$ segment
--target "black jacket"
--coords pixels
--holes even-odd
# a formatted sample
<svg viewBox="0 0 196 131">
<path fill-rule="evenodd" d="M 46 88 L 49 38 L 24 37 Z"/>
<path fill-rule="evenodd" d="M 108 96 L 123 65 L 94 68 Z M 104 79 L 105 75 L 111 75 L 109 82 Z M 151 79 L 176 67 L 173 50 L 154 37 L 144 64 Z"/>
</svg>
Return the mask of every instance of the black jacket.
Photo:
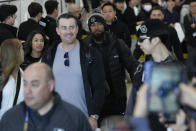
<svg viewBox="0 0 196 131">
<path fill-rule="evenodd" d="M 38 30 L 43 32 L 44 34 L 44 29 L 39 25 L 40 24 L 35 21 L 31 19 L 28 19 L 28 20 L 20 24 L 18 32 L 18 38 L 21 40 L 25 40 L 26 41 L 28 34 L 34 30 Z"/>
<path fill-rule="evenodd" d="M 137 76 L 137 82 L 136 84 L 132 86 L 132 90 L 131 90 L 127 106 L 125 115 L 128 116 L 132 116 L 133 114 L 134 109 L 136 100 L 136 97 L 137 91 L 143 83 L 142 79 L 144 78 L 144 71 L 145 73 L 144 68 L 143 64 L 140 65 L 138 69 L 135 73 L 135 76 Z M 159 122 L 159 118 L 157 114 L 151 114 L 151 112 L 148 116 L 149 122 L 150 122 L 149 124 L 151 128 L 152 131 L 165 131 L 165 127 Z M 162 65 L 174 63 L 181 65 L 181 63 L 177 61 L 172 56 L 168 56 L 164 61 L 162 61 L 159 63 L 154 62 L 154 63 Z"/>
<path fill-rule="evenodd" d="M 125 73 L 125 68 L 129 72 L 131 79 L 134 80 L 134 77 L 135 67 L 137 67 L 138 63 L 133 57 L 129 48 L 128 48 L 123 40 L 117 39 L 112 35 L 108 33 L 106 33 L 106 39 L 104 43 L 102 44 L 96 44 L 93 39 L 91 34 L 85 40 L 86 43 L 88 43 L 99 50 L 102 55 L 104 61 L 104 65 L 106 80 L 110 90 L 110 92 L 106 95 L 104 107 L 105 112 L 110 113 L 119 113 L 119 114 L 124 112 L 126 104 L 126 94 Z"/>
<path fill-rule="evenodd" d="M 17 28 L 9 25 L 7 24 L 0 23 L 0 46 L 2 42 L 7 39 L 12 38 L 16 38 Z"/>
<path fill-rule="evenodd" d="M 29 65 L 33 63 L 41 61 L 40 60 L 40 58 L 33 58 L 31 55 L 31 53 L 28 54 L 24 56 L 24 61 L 20 66 L 24 71 Z"/>
<path fill-rule="evenodd" d="M 193 18 L 191 14 L 187 14 L 184 18 L 184 21 L 185 35 L 187 42 L 187 44 L 191 46 L 192 47 L 196 47 L 196 26 L 195 28 L 191 28 L 191 24 L 196 24 L 196 19 Z"/>
<path fill-rule="evenodd" d="M 55 19 L 51 17 L 47 16 L 46 15 L 45 19 L 47 22 L 47 26 L 46 24 L 45 30 L 46 34 L 49 38 L 50 43 L 49 44 L 51 47 L 51 44 L 59 40 L 60 40 L 60 38 L 56 31 L 57 24 Z"/>
<path fill-rule="evenodd" d="M 128 105 L 126 111 L 126 115 L 131 116 L 133 112 L 134 107 L 136 98 L 136 96 L 134 96 L 139 89 L 142 84 L 143 84 L 144 72 L 144 65 L 145 63 L 144 62 L 142 63 L 138 66 L 136 71 L 134 75 L 135 75 L 137 80 L 133 86 L 132 85 L 132 90 L 128 101 Z M 182 64 L 179 62 L 171 56 L 169 56 L 163 61 L 162 61 L 159 63 L 154 62 L 154 63 L 163 65 L 166 64 L 171 63 L 175 63 Z"/>
<path fill-rule="evenodd" d="M 83 78 L 85 95 L 87 107 L 89 115 L 98 114 L 100 113 L 104 100 L 104 69 L 101 57 L 97 50 L 92 47 L 88 46 L 84 43 L 81 40 L 80 43 L 80 59 L 82 72 Z M 52 68 L 58 44 L 54 44 L 52 48 L 50 48 L 46 55 L 45 53 L 42 58 L 42 62 L 44 62 L 51 66 Z"/>
<path fill-rule="evenodd" d="M 55 94 L 54 104 L 52 108 L 44 116 L 40 116 L 38 112 L 27 107 L 25 103 L 23 102 L 11 109 L 6 113 L 4 115 L 0 122 L 0 130 L 3 131 L 23 131 L 24 127 L 26 112 L 28 109 L 29 114 L 28 131 L 51 131 L 58 130 L 63 129 L 67 131 L 91 131 L 91 128 L 86 117 L 82 112 L 72 105 L 66 102 L 62 101 L 62 100 L 58 94 Z"/>
<path fill-rule="evenodd" d="M 111 33 L 117 37 L 115 38 L 118 38 L 124 40 L 128 47 L 131 47 L 131 39 L 129 30 L 126 24 L 123 23 L 118 20 L 116 20 L 110 25 L 106 25 L 106 26 L 105 30 Z"/>
<path fill-rule="evenodd" d="M 123 16 L 124 20 L 124 21 L 127 25 L 129 29 L 131 35 L 132 34 L 136 34 L 136 27 L 137 17 L 135 15 L 133 8 L 129 7 L 127 7 L 127 9 L 125 11 Z"/>
<path fill-rule="evenodd" d="M 174 24 L 175 24 L 175 23 L 180 21 L 180 17 L 179 13 L 175 10 L 174 9 L 172 13 L 167 9 L 165 9 L 164 12 L 164 20 L 162 21 L 164 21 L 168 24 L 172 24 L 170 23 Z"/>
<path fill-rule="evenodd" d="M 137 17 L 137 21 L 145 21 L 149 19 L 150 17 L 150 12 L 146 12 L 142 7 L 141 10 Z"/>
</svg>

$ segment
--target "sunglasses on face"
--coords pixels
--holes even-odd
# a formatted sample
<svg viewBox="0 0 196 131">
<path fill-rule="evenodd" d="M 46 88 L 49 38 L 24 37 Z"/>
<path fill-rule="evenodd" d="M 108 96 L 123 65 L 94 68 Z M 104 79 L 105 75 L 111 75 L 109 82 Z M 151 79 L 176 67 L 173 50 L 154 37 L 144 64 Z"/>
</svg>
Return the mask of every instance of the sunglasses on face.
<svg viewBox="0 0 196 131">
<path fill-rule="evenodd" d="M 138 42 L 142 43 L 145 39 L 150 39 L 152 37 L 139 37 L 138 40 Z"/>
<path fill-rule="evenodd" d="M 64 57 L 65 58 L 64 63 L 65 66 L 69 66 L 69 57 L 68 52 L 65 52 Z"/>
</svg>

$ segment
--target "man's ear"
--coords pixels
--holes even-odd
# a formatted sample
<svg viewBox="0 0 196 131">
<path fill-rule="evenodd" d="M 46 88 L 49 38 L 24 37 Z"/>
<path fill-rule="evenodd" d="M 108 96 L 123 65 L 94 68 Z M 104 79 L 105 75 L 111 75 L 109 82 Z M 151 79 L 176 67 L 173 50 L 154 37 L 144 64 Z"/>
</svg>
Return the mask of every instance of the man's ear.
<svg viewBox="0 0 196 131">
<path fill-rule="evenodd" d="M 58 35 L 60 35 L 59 28 L 60 27 L 56 27 L 56 31 Z"/>
<path fill-rule="evenodd" d="M 2 22 L 9 23 L 11 16 L 9 16 Z"/>
<path fill-rule="evenodd" d="M 155 44 L 158 44 L 160 42 L 160 38 L 158 37 L 154 37 L 153 39 L 152 37 L 151 44 L 157 45 Z"/>
<path fill-rule="evenodd" d="M 53 92 L 55 84 L 54 80 L 49 80 L 48 83 L 49 88 L 51 92 Z"/>
</svg>

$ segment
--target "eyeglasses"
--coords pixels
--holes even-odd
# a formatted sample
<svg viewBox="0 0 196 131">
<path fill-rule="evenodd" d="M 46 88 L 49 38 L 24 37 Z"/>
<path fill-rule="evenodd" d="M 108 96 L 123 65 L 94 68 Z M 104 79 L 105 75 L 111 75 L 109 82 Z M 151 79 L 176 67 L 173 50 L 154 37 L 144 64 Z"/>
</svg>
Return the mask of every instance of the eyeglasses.
<svg viewBox="0 0 196 131">
<path fill-rule="evenodd" d="M 64 57 L 65 59 L 64 64 L 65 66 L 69 66 L 69 57 L 68 52 L 65 52 Z"/>
<path fill-rule="evenodd" d="M 138 42 L 142 43 L 145 39 L 150 39 L 152 37 L 139 37 L 138 40 Z"/>
</svg>

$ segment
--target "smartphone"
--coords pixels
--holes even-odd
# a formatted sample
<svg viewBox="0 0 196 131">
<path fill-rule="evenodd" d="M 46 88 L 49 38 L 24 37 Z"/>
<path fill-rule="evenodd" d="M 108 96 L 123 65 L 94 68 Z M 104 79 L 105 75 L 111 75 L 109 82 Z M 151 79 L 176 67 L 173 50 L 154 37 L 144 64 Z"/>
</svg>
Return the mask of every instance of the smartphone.
<svg viewBox="0 0 196 131">
<path fill-rule="evenodd" d="M 182 80 L 182 67 L 176 64 L 168 64 L 164 65 L 155 65 L 150 68 L 149 81 L 149 85 L 150 87 L 148 93 L 148 110 L 149 112 L 158 113 L 162 113 L 164 118 L 164 121 L 167 123 L 171 123 L 175 122 L 175 116 L 179 109 L 179 84 Z"/>
</svg>

